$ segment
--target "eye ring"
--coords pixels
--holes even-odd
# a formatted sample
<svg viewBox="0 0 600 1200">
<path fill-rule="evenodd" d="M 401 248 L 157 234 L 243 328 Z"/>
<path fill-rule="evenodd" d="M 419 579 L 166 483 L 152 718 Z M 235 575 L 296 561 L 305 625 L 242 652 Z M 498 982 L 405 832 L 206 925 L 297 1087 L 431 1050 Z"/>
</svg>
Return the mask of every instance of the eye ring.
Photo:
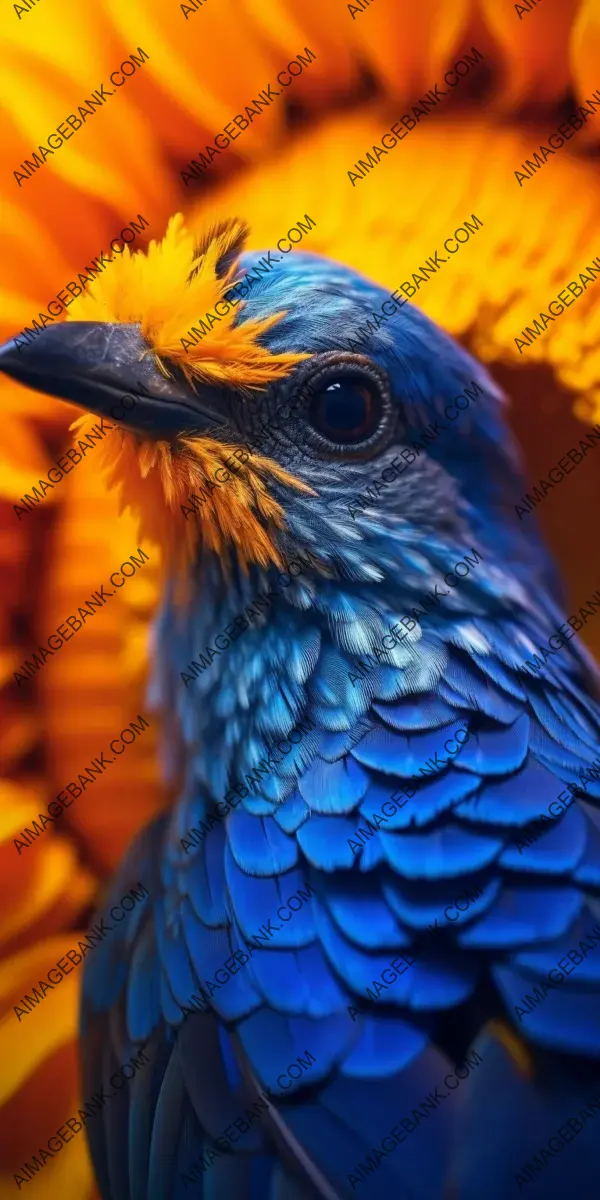
<svg viewBox="0 0 600 1200">
<path fill-rule="evenodd" d="M 346 458 L 367 458 L 380 449 L 394 435 L 395 417 L 387 374 L 364 355 L 333 352 L 307 362 L 295 389 L 294 407 L 304 417 L 306 441 L 311 448 L 327 457 L 334 455 Z"/>
</svg>

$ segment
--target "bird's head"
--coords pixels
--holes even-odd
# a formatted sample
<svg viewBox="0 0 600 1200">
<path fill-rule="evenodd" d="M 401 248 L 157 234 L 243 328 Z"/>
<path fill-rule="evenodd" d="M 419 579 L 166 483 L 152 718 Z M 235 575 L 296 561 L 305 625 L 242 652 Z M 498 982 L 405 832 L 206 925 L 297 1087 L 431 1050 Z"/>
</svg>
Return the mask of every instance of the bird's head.
<svg viewBox="0 0 600 1200">
<path fill-rule="evenodd" d="M 310 253 L 273 254 L 268 272 L 253 271 L 261 255 L 242 252 L 246 227 L 235 219 L 209 231 L 199 243 L 175 216 L 161 243 L 152 242 L 146 253 L 125 251 L 70 308 L 66 322 L 48 328 L 27 346 L 9 342 L 0 352 L 0 370 L 30 387 L 72 401 L 115 426 L 102 445 L 113 483 L 121 489 L 121 502 L 140 517 L 140 534 L 159 544 L 170 567 L 188 570 L 207 549 L 224 564 L 280 566 L 298 551 L 317 553 L 326 575 L 371 583 L 396 570 L 413 570 L 424 542 L 464 548 L 472 535 L 491 543 L 498 558 L 547 569 L 532 521 L 519 527 L 512 506 L 525 489 L 514 448 L 501 419 L 501 395 L 482 367 L 409 303 L 389 318 L 375 320 L 387 293 L 350 270 Z M 474 401 L 451 421 L 443 412 L 469 386 Z M 222 300 L 249 271 L 255 282 L 244 282 L 245 299 L 231 304 Z M 421 448 L 412 461 L 405 451 L 417 438 Z M 370 320 L 368 338 L 358 344 Z"/>
</svg>

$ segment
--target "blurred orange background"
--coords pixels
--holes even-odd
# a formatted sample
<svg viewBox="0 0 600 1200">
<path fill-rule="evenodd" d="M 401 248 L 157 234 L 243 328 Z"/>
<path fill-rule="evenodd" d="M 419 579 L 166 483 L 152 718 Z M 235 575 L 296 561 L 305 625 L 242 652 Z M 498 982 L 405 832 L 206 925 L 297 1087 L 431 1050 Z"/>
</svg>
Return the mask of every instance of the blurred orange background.
<svg viewBox="0 0 600 1200">
<path fill-rule="evenodd" d="M 133 248 L 163 236 L 169 215 L 182 210 L 190 228 L 202 230 L 217 217 L 240 216 L 251 225 L 250 248 L 268 248 L 307 212 L 315 221 L 307 251 L 328 254 L 395 289 L 473 212 L 484 222 L 480 233 L 416 298 L 426 312 L 485 361 L 512 400 L 510 419 L 526 455 L 528 477 L 534 485 L 600 414 L 600 284 L 591 288 L 521 356 L 513 340 L 600 251 L 600 111 L 521 188 L 513 173 L 600 84 L 600 6 L 597 0 L 546 0 L 529 10 L 496 0 L 376 0 L 362 12 L 338 0 L 207 0 L 194 12 L 168 0 L 101 0 L 85 8 L 71 0 L 45 0 L 29 10 L 6 4 L 0 27 L 2 120 L 1 340 L 21 331 L 139 213 L 150 223 Z M 158 602 L 157 555 L 53 658 L 21 687 L 13 679 L 18 666 L 141 545 L 133 519 L 119 510 L 91 453 L 33 509 L 19 518 L 14 508 L 72 443 L 76 408 L 1 379 L 0 516 L 2 711 L 0 762 L 0 1058 L 2 1062 L 0 1200 L 15 1194 L 15 1174 L 80 1106 L 76 1015 L 82 971 L 76 971 L 19 1023 L 12 1008 L 76 941 L 134 832 L 170 798 L 158 766 L 158 720 L 145 701 L 150 623 Z M 540 505 L 538 516 L 567 581 L 571 613 L 600 585 L 595 521 L 600 489 L 598 465 L 592 455 Z M 485 62 L 366 177 L 351 186 L 347 171 L 474 45 Z M 153 726 L 30 847 L 18 854 L 13 839 L 140 712 Z M 185 187 L 179 172 L 306 46 L 317 58 L 202 176 Z M 139 47 L 149 58 L 81 129 L 19 187 L 13 173 Z M 84 1139 L 78 1136 L 31 1181 L 39 1198 L 96 1196 Z M 600 654 L 600 629 L 591 622 L 583 636 Z"/>
</svg>

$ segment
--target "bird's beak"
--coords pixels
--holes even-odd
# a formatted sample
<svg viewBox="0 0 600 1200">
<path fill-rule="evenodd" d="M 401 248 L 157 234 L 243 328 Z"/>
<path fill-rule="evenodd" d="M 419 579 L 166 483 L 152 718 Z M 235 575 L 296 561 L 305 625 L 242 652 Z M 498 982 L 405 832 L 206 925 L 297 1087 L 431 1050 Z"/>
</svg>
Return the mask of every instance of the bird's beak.
<svg viewBox="0 0 600 1200">
<path fill-rule="evenodd" d="M 179 369 L 172 370 L 173 378 L 167 378 L 159 369 L 150 347 L 141 334 L 138 325 L 67 321 L 46 329 L 27 345 L 18 345 L 13 338 L 0 348 L 0 371 L 28 387 L 75 403 L 87 411 L 115 420 L 127 427 L 148 436 L 171 438 L 179 434 L 202 433 L 224 423 L 226 418 L 216 389 L 202 386 L 200 395 L 189 385 Z"/>
</svg>

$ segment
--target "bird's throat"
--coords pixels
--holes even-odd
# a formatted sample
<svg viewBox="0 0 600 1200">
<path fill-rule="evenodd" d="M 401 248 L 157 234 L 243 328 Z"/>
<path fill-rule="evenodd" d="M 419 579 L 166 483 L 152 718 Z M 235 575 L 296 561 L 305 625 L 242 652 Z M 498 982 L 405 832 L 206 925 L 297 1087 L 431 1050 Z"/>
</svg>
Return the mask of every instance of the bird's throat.
<svg viewBox="0 0 600 1200">
<path fill-rule="evenodd" d="M 313 494 L 312 489 L 270 459 L 208 437 L 181 438 L 171 441 L 147 439 L 128 431 L 116 428 L 99 449 L 98 466 L 108 474 L 109 485 L 117 488 L 121 511 L 128 509 L 139 520 L 139 534 L 159 547 L 164 573 L 182 587 L 203 546 L 221 557 L 225 570 L 233 553 L 244 571 L 254 562 L 265 569 L 272 565 L 281 568 L 284 562 L 273 537 L 285 524 L 284 510 L 268 491 L 269 478 L 306 494 Z M 94 419 L 87 413 L 73 424 L 80 429 Z"/>
</svg>

